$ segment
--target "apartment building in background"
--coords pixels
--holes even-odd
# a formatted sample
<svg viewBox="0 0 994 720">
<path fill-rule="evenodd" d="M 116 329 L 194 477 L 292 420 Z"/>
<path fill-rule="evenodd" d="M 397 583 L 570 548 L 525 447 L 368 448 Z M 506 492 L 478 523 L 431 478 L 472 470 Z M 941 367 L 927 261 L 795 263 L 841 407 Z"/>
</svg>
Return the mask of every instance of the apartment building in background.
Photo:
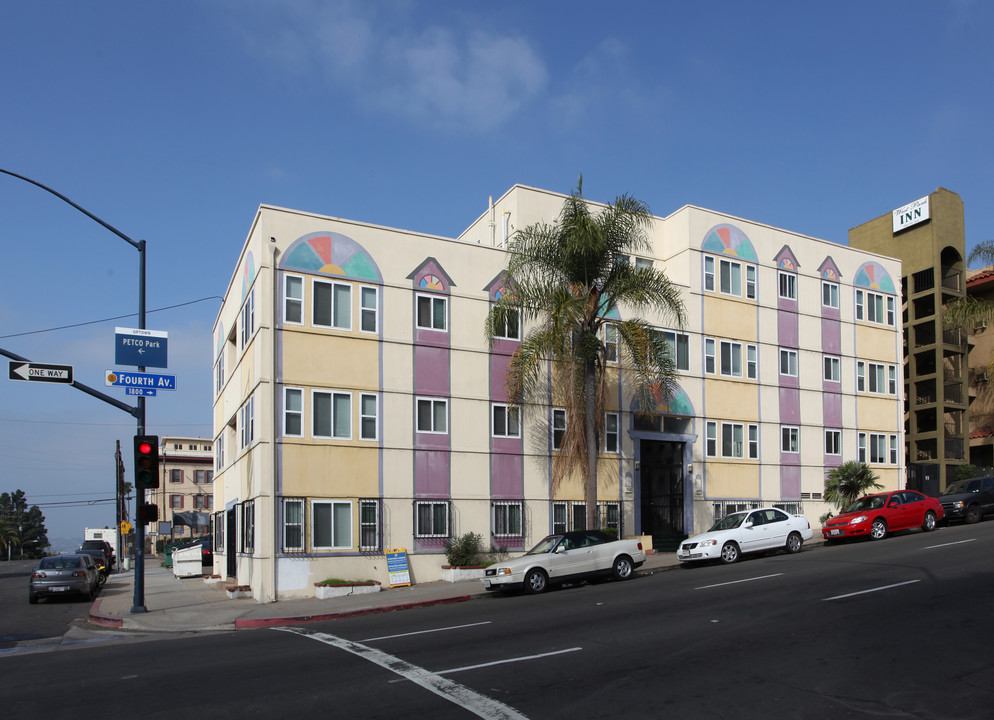
<svg viewBox="0 0 994 720">
<path fill-rule="evenodd" d="M 160 440 L 160 481 L 158 490 L 148 491 L 149 499 L 159 507 L 159 523 L 149 533 L 153 540 L 163 537 L 179 539 L 202 535 L 210 532 L 210 517 L 214 507 L 214 491 L 213 487 L 214 465 L 213 440 L 203 438 L 162 436 Z M 201 525 L 189 525 L 175 522 L 175 513 L 199 513 L 192 518 L 204 521 Z"/>
</svg>

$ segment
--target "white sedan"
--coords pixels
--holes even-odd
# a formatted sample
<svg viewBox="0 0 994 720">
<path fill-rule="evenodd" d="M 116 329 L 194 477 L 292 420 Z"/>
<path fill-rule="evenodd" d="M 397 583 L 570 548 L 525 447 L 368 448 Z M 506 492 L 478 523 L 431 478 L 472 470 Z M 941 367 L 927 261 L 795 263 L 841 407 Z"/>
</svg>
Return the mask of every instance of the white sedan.
<svg viewBox="0 0 994 720">
<path fill-rule="evenodd" d="M 800 552 L 803 542 L 813 538 L 813 532 L 808 521 L 802 516 L 789 514 L 777 508 L 768 507 L 733 513 L 715 522 L 707 532 L 685 539 L 678 548 L 677 557 L 682 563 L 720 559 L 723 563 L 734 563 L 745 553 L 784 549 L 789 553 Z"/>
<path fill-rule="evenodd" d="M 521 557 L 498 563 L 486 569 L 482 582 L 488 591 L 522 589 L 533 594 L 544 592 L 550 584 L 602 575 L 621 580 L 629 579 L 647 558 L 639 540 L 618 540 L 598 530 L 589 530 L 549 535 Z"/>
</svg>

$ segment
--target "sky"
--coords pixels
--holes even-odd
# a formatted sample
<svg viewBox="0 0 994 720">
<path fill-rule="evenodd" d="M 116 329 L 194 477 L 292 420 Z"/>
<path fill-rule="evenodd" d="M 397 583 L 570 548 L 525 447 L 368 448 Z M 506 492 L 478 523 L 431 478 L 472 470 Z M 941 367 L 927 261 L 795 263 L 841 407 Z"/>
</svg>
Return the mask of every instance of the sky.
<svg viewBox="0 0 994 720">
<path fill-rule="evenodd" d="M 148 433 L 212 438 L 212 325 L 258 205 L 267 204 L 454 238 L 514 183 L 569 193 L 582 172 L 584 196 L 602 202 L 630 193 L 663 217 L 688 203 L 845 245 L 849 229 L 945 186 L 964 200 L 967 248 L 994 237 L 984 218 L 994 217 L 994 54 L 989 50 L 994 4 L 983 0 L 771 2 L 542 2 L 239 0 L 174 0 L 163 2 L 50 0 L 5 4 L 0 30 L 0 167 L 47 185 L 134 240 L 147 241 L 147 328 L 168 332 L 168 369 L 177 387 L 145 402 Z M 0 173 L 0 347 L 35 362 L 73 365 L 75 379 L 132 405 L 121 389 L 104 387 L 104 372 L 114 366 L 114 329 L 138 327 L 138 253 L 131 245 L 71 206 L 31 184 Z M 65 385 L 10 380 L 0 378 L 0 492 L 21 489 L 44 511 L 50 539 L 82 537 L 82 528 L 114 525 L 114 451 L 120 441 L 130 479 L 135 419 L 121 410 Z"/>
</svg>

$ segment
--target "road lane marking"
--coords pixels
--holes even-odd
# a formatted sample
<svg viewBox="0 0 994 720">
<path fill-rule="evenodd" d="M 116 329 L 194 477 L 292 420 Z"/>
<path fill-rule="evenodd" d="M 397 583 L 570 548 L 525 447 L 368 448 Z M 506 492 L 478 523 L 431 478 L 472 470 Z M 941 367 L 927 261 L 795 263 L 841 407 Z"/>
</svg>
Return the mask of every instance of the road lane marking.
<svg viewBox="0 0 994 720">
<path fill-rule="evenodd" d="M 417 635 L 452 630 L 460 629 L 482 625 L 491 624 L 492 620 L 480 622 L 432 629 L 406 633 L 368 638 L 358 641 L 359 642 L 371 642 Z"/>
<path fill-rule="evenodd" d="M 490 720 L 528 720 L 525 716 L 513 708 L 427 670 L 371 647 L 324 633 L 313 633 L 294 627 L 275 628 L 275 630 L 297 634 L 332 646 L 346 651 L 395 673 L 480 717 Z"/>
<path fill-rule="evenodd" d="M 931 549 L 961 544 L 975 541 L 975 538 L 971 538 L 971 539 L 959 541 L 945 543 L 937 545 L 928 546 L 923 549 Z"/>
<path fill-rule="evenodd" d="M 695 590 L 707 589 L 729 585 L 731 585 L 758 580 L 771 578 L 783 575 L 783 573 L 777 573 L 775 574 L 767 575 L 727 582 L 697 587 Z"/>
<path fill-rule="evenodd" d="M 823 601 L 827 601 L 846 598 L 855 596 L 894 588 L 920 582 L 920 580 L 912 580 L 885 586 L 878 587 L 856 592 L 835 596 L 827 598 L 823 598 Z"/>
<path fill-rule="evenodd" d="M 438 675 L 454 673 L 471 670 L 503 664 L 538 659 L 583 650 L 579 647 L 572 648 L 556 651 L 495 661 L 445 670 L 437 671 Z"/>
</svg>

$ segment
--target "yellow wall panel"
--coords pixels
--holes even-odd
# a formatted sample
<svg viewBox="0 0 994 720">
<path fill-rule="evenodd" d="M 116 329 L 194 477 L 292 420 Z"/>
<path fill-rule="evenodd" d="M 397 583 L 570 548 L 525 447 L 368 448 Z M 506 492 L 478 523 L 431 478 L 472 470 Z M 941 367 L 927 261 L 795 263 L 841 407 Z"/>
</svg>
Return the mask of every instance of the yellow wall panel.
<svg viewBox="0 0 994 720">
<path fill-rule="evenodd" d="M 759 472 L 760 468 L 758 464 L 719 462 L 712 459 L 707 462 L 705 474 L 706 490 L 707 498 L 755 498 L 760 496 Z"/>
</svg>

